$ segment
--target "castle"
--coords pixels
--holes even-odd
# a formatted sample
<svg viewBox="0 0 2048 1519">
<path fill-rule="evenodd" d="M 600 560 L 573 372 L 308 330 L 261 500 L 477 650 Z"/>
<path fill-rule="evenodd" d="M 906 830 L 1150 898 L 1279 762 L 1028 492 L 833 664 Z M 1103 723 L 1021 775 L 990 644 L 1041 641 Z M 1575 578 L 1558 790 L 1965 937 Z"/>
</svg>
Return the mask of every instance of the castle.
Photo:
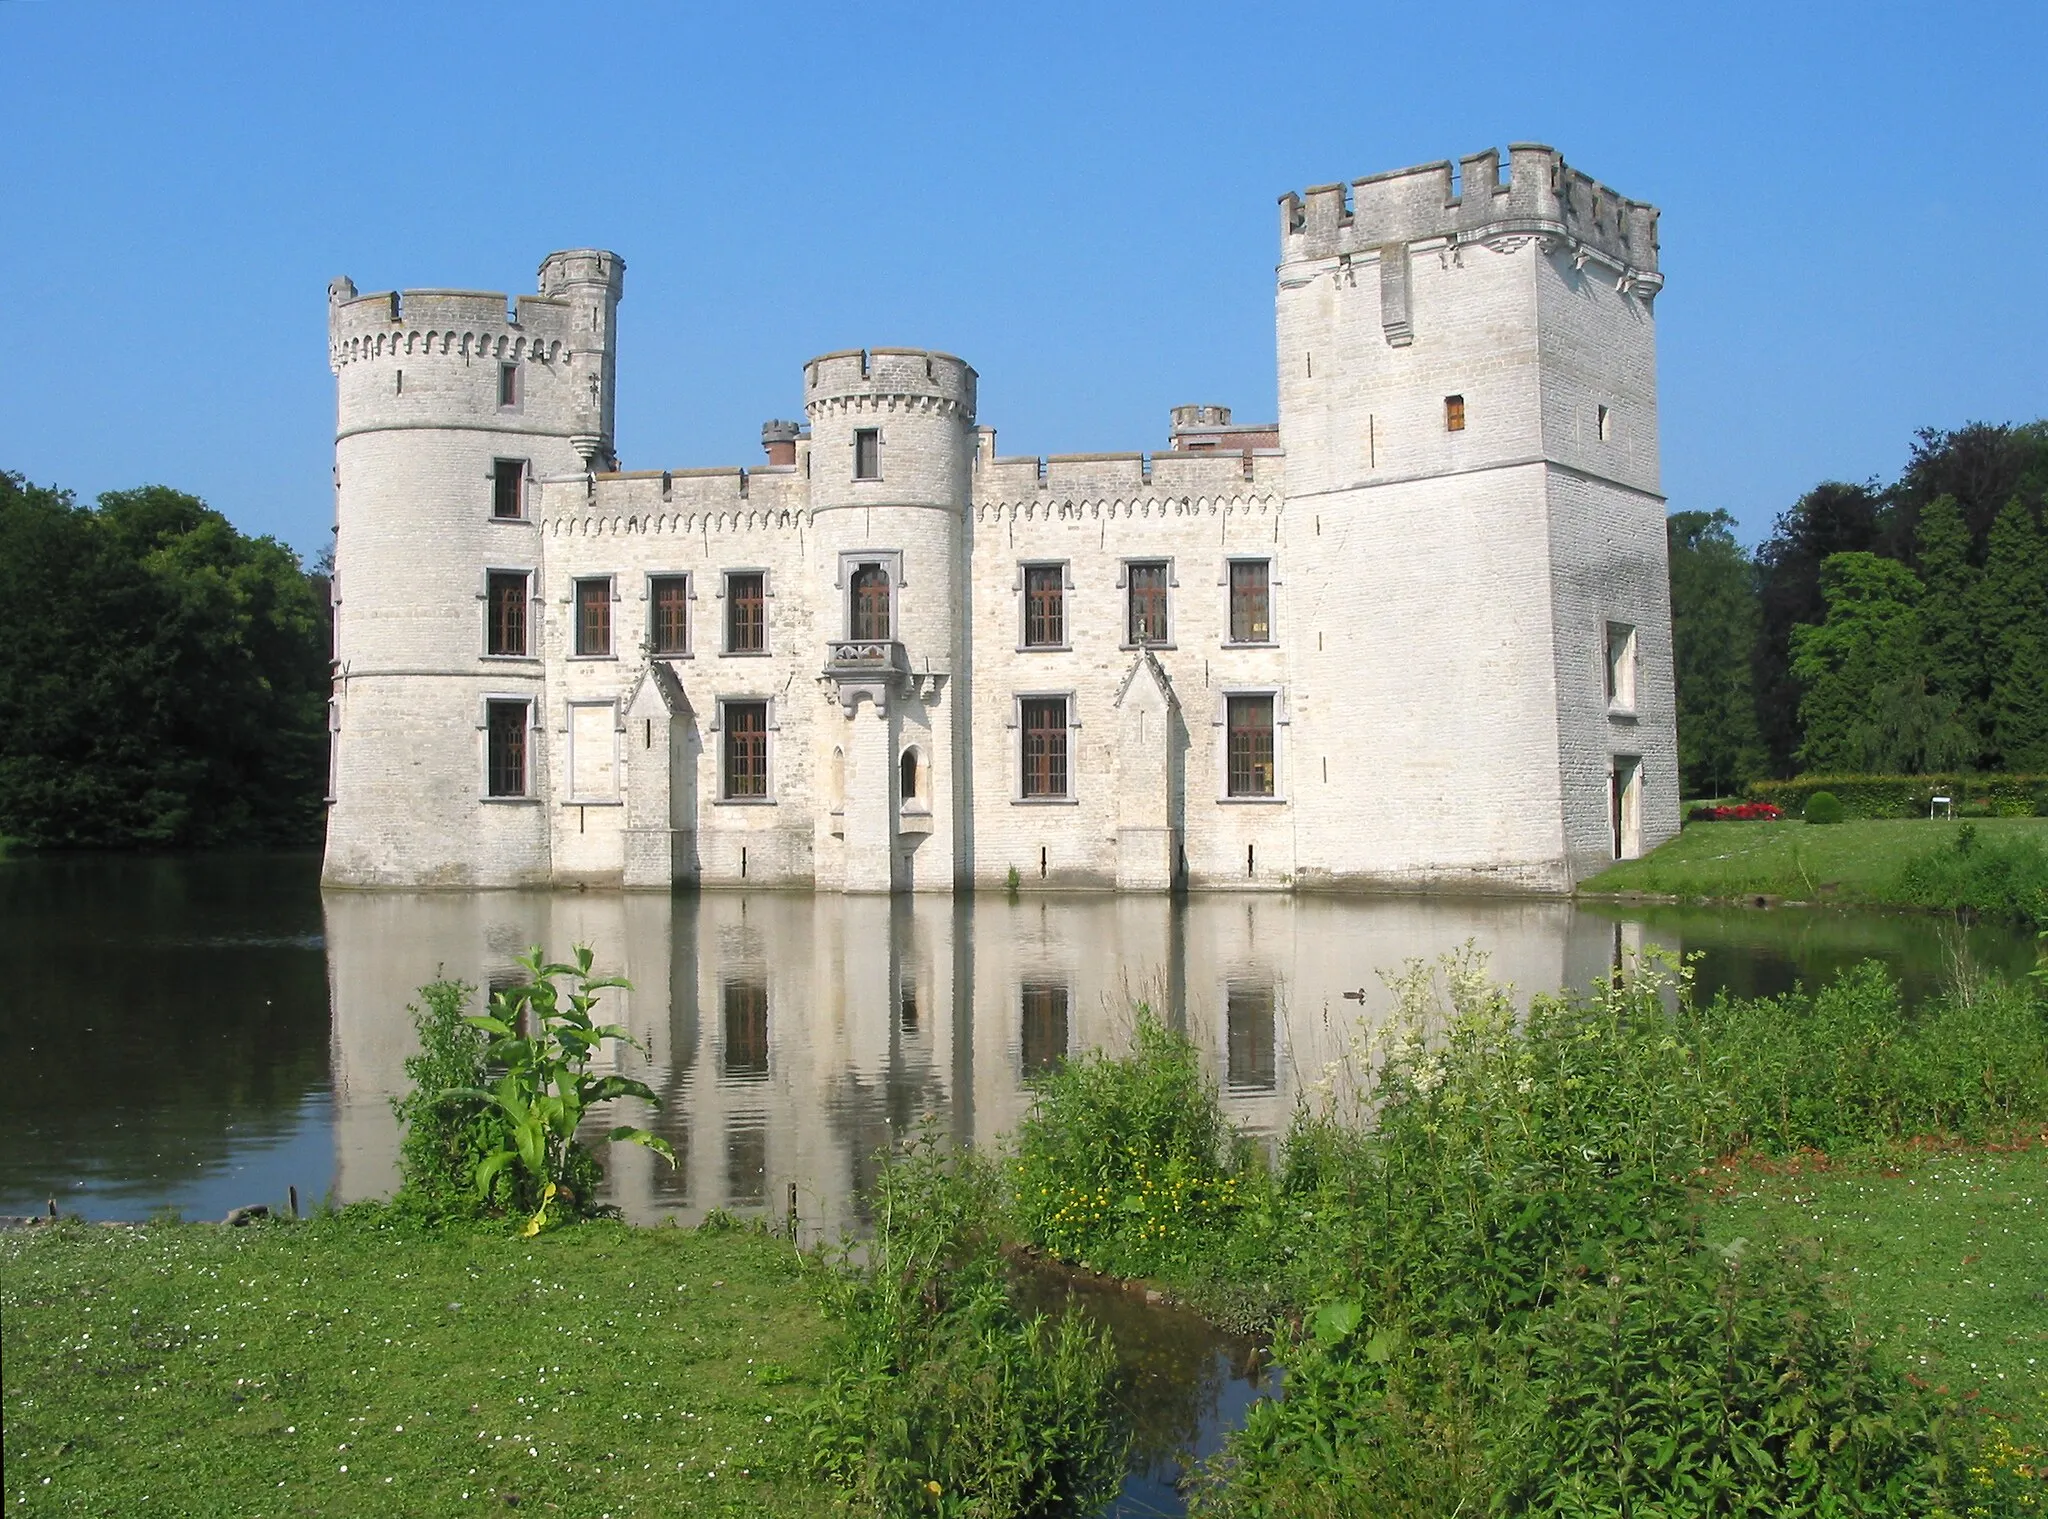
<svg viewBox="0 0 2048 1519">
<path fill-rule="evenodd" d="M 574 249 L 543 260 L 537 295 L 329 288 L 329 360 L 337 377 L 335 663 L 326 883 L 360 887 L 745 886 L 872 892 L 971 888 L 1486 890 L 1555 893 L 1677 831 L 1673 679 L 1655 381 L 1656 209 L 1600 186 L 1544 146 L 1518 146 L 1281 197 L 1277 281 L 1278 421 L 1245 426 L 1223 406 L 1176 406 L 1164 451 L 1004 458 L 976 412 L 976 371 L 950 354 L 894 347 L 827 353 L 802 366 L 802 419 L 765 425 L 765 460 L 749 466 L 625 472 L 615 451 L 616 321 L 625 265 L 614 252 Z"/>
</svg>

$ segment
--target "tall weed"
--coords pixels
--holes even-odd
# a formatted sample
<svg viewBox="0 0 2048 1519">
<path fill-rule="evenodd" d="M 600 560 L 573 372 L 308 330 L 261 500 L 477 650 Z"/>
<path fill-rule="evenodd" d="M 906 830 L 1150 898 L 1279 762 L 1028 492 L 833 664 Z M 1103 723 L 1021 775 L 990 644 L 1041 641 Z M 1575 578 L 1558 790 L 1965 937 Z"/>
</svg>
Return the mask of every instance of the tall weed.
<svg viewBox="0 0 2048 1519">
<path fill-rule="evenodd" d="M 884 1166 L 873 1191 L 875 1230 L 861 1263 L 849 1255 L 830 1278 L 829 1309 L 840 1325 L 822 1395 L 808 1411 L 812 1468 L 847 1488 L 860 1513 L 982 1519 L 1091 1514 L 1117 1487 L 1129 1438 L 1117 1401 L 1115 1360 L 1107 1339 L 1078 1314 L 1024 1319 L 1013 1306 L 1002 1256 L 997 1177 L 972 1157 L 946 1158 L 929 1128 Z"/>
<path fill-rule="evenodd" d="M 491 1194 L 480 1194 L 473 1183 L 477 1167 L 498 1147 L 497 1125 L 480 1099 L 453 1100 L 443 1097 L 452 1088 L 479 1088 L 489 1079 L 485 1060 L 486 1036 L 469 1022 L 469 1004 L 476 988 L 466 983 L 442 978 L 420 988 L 420 1003 L 408 1005 L 421 1047 L 403 1062 L 409 1090 L 391 1102 L 402 1129 L 398 1208 L 431 1218 L 468 1219 L 511 1205 L 510 1179 L 499 1181 Z"/>
</svg>

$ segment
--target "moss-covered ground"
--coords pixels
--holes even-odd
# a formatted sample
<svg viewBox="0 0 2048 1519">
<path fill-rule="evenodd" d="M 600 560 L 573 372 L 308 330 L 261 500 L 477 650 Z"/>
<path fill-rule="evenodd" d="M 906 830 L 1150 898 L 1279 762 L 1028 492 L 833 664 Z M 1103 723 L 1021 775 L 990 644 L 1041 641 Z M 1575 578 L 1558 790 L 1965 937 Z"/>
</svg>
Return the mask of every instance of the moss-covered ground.
<svg viewBox="0 0 2048 1519">
<path fill-rule="evenodd" d="M 815 1395 L 823 1317 L 791 1247 L 761 1234 L 585 1225 L 521 1241 L 500 1230 L 402 1231 L 361 1212 L 300 1224 L 110 1228 L 69 1225 L 0 1235 L 0 1320 L 4 1320 L 4 1486 L 6 1515 L 351 1516 L 527 1512 L 581 1515 L 776 1515 L 829 1512 L 834 1497 L 801 1475 L 798 1408 Z"/>
</svg>

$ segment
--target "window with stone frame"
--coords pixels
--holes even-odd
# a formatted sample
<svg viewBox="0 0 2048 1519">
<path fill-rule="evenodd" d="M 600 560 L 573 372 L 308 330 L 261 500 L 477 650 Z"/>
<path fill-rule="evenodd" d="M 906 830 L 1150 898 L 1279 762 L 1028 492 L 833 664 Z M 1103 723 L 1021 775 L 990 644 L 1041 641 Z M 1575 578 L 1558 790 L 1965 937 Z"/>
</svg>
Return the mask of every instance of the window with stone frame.
<svg viewBox="0 0 2048 1519">
<path fill-rule="evenodd" d="M 1271 641 L 1270 590 L 1270 562 L 1266 560 L 1231 560 L 1228 568 L 1230 641 L 1234 643 L 1265 643 Z"/>
<path fill-rule="evenodd" d="M 1234 797 L 1270 797 L 1275 794 L 1274 697 L 1269 694 L 1229 696 L 1226 701 L 1227 760 L 1227 795 Z"/>
<path fill-rule="evenodd" d="M 1226 990 L 1225 1085 L 1233 1093 L 1270 1093 L 1277 1089 L 1276 1028 L 1276 1001 L 1273 986 L 1231 983 Z"/>
<path fill-rule="evenodd" d="M 766 611 L 765 576 L 761 571 L 728 572 L 726 579 L 726 648 L 728 653 L 760 653 L 766 651 Z"/>
<path fill-rule="evenodd" d="M 494 656 L 526 656 L 529 651 L 528 628 L 528 573 L 523 571 L 489 571 L 486 580 L 486 614 L 485 653 Z"/>
<path fill-rule="evenodd" d="M 1063 697 L 1039 697 L 1020 700 L 1021 766 L 1021 795 L 1027 799 L 1063 799 L 1069 796 L 1069 748 L 1068 699 Z"/>
<path fill-rule="evenodd" d="M 764 701 L 730 701 L 722 707 L 724 775 L 723 796 L 728 800 L 765 800 L 769 795 L 768 755 L 768 704 Z"/>
<path fill-rule="evenodd" d="M 854 479 L 859 480 L 879 480 L 881 476 L 880 453 L 880 430 L 876 429 L 857 429 L 854 436 Z"/>
<path fill-rule="evenodd" d="M 1635 626 L 1609 621 L 1606 625 L 1606 695 L 1610 709 L 1624 712 L 1633 711 L 1636 704 L 1636 631 Z"/>
<path fill-rule="evenodd" d="M 1169 636 L 1168 604 L 1169 566 L 1163 561 L 1137 561 L 1127 565 L 1127 643 L 1131 645 L 1166 644 Z"/>
<path fill-rule="evenodd" d="M 853 640 L 882 641 L 892 638 L 891 591 L 888 573 L 881 564 L 862 564 L 855 570 L 850 583 L 851 604 L 850 633 Z"/>
<path fill-rule="evenodd" d="M 653 576 L 650 581 L 650 651 L 657 656 L 680 656 L 689 654 L 689 579 L 687 575 Z"/>
<path fill-rule="evenodd" d="M 1462 395 L 1451 395 L 1444 398 L 1446 429 L 1453 432 L 1465 430 L 1466 424 L 1466 409 L 1465 400 Z"/>
<path fill-rule="evenodd" d="M 512 407 L 517 405 L 519 400 L 519 366 L 515 363 L 500 364 L 498 404 L 502 407 Z"/>
<path fill-rule="evenodd" d="M 606 657 L 612 654 L 612 582 L 610 577 L 580 579 L 574 584 L 575 653 L 580 657 Z"/>
<path fill-rule="evenodd" d="M 724 1075 L 730 1078 L 760 1080 L 768 1075 L 770 1067 L 768 1032 L 768 990 L 764 982 L 752 978 L 727 981 L 722 988 L 724 1043 L 722 1066 Z"/>
<path fill-rule="evenodd" d="M 488 700 L 486 704 L 486 794 L 493 798 L 519 798 L 529 795 L 528 745 L 531 703 L 523 700 Z"/>
<path fill-rule="evenodd" d="M 493 466 L 493 517 L 502 520 L 519 520 L 525 517 L 523 487 L 527 461 L 522 459 L 495 459 Z"/>
<path fill-rule="evenodd" d="M 1027 648 L 1062 648 L 1066 642 L 1064 619 L 1064 586 L 1065 568 L 1063 564 L 1027 565 L 1024 569 L 1024 643 Z"/>
</svg>

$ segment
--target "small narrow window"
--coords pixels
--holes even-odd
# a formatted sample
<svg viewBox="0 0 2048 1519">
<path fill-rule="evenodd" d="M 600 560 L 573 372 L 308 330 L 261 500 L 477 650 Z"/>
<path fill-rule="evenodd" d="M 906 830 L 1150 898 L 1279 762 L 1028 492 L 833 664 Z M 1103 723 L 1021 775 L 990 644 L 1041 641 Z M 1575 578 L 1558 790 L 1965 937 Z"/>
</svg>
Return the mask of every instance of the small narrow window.
<svg viewBox="0 0 2048 1519">
<path fill-rule="evenodd" d="M 726 615 L 727 651 L 733 653 L 760 653 L 766 651 L 765 576 L 760 572 L 733 572 L 726 576 Z"/>
<path fill-rule="evenodd" d="M 1026 699 L 1021 703 L 1022 755 L 1022 795 L 1028 799 L 1065 798 L 1068 794 L 1068 703 L 1064 697 Z"/>
<path fill-rule="evenodd" d="M 904 750 L 900 760 L 900 792 L 901 800 L 906 803 L 916 800 L 918 796 L 918 757 L 915 749 Z"/>
<path fill-rule="evenodd" d="M 1606 691 L 1609 708 L 1619 711 L 1633 711 L 1636 700 L 1636 629 L 1631 625 L 1609 622 L 1606 626 Z"/>
<path fill-rule="evenodd" d="M 724 722 L 725 798 L 734 800 L 763 799 L 768 797 L 767 706 L 765 702 L 726 702 L 723 711 Z"/>
<path fill-rule="evenodd" d="M 528 652 L 527 621 L 527 573 L 512 571 L 490 571 L 487 576 L 486 613 L 486 654 L 500 656 L 525 656 Z"/>
<path fill-rule="evenodd" d="M 527 461 L 519 459 L 496 459 L 493 466 L 493 517 L 502 520 L 514 520 L 524 518 L 523 484 Z"/>
<path fill-rule="evenodd" d="M 1640 814 L 1641 810 L 1641 760 L 1639 756 L 1617 755 L 1613 757 L 1610 775 L 1610 795 L 1614 856 L 1618 859 L 1637 858 L 1641 852 Z"/>
<path fill-rule="evenodd" d="M 887 640 L 892 636 L 889 576 L 880 564 L 864 564 L 857 569 L 851 580 L 851 638 L 858 640 Z"/>
<path fill-rule="evenodd" d="M 1068 1045 L 1068 988 L 1064 986 L 1026 983 L 1021 989 L 1020 1055 L 1026 1077 L 1042 1075 L 1057 1069 L 1063 1063 Z"/>
<path fill-rule="evenodd" d="M 487 759 L 487 794 L 494 798 L 516 798 L 528 795 L 528 738 L 530 702 L 510 700 L 493 700 L 486 703 Z"/>
<path fill-rule="evenodd" d="M 609 656 L 612 652 L 611 612 L 612 608 L 612 583 L 609 577 L 579 580 L 575 584 L 575 645 L 577 655 L 588 657 Z"/>
<path fill-rule="evenodd" d="M 877 480 L 881 478 L 879 429 L 859 429 L 854 433 L 855 459 L 854 477 L 858 480 Z"/>
<path fill-rule="evenodd" d="M 1451 395 L 1444 398 L 1446 426 L 1448 431 L 1456 432 L 1465 430 L 1466 421 L 1465 401 L 1463 395 Z"/>
<path fill-rule="evenodd" d="M 689 653 L 689 584 L 687 576 L 656 576 L 650 581 L 652 653 L 659 656 L 680 656 Z"/>
<path fill-rule="evenodd" d="M 1612 437 L 1612 412 L 1605 404 L 1597 407 L 1596 428 L 1599 441 L 1608 443 Z"/>
<path fill-rule="evenodd" d="M 1025 646 L 1033 648 L 1055 648 L 1065 645 L 1064 612 L 1064 566 L 1055 564 L 1026 566 L 1025 571 Z"/>
<path fill-rule="evenodd" d="M 1168 566 L 1162 562 L 1136 562 L 1127 566 L 1128 600 L 1128 645 L 1165 644 L 1168 640 Z"/>
<path fill-rule="evenodd" d="M 504 407 L 516 406 L 519 399 L 519 372 L 518 365 L 509 363 L 500 365 L 499 382 L 499 406 Z"/>
<path fill-rule="evenodd" d="M 1274 795 L 1274 698 L 1270 695 L 1231 696 L 1227 700 L 1227 795 L 1234 797 L 1269 797 Z"/>
<path fill-rule="evenodd" d="M 1231 561 L 1229 569 L 1230 611 L 1230 639 L 1236 643 L 1263 643 L 1271 640 L 1270 613 L 1270 572 L 1269 561 Z"/>
</svg>

